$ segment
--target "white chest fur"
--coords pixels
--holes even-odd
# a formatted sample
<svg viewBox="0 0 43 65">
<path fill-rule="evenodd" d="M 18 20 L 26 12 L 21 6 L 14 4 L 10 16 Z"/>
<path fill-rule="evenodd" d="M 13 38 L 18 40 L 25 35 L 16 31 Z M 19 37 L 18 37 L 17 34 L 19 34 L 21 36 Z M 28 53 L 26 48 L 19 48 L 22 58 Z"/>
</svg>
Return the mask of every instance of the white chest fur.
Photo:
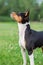
<svg viewBox="0 0 43 65">
<path fill-rule="evenodd" d="M 23 24 L 19 23 L 18 22 L 19 34 L 19 45 L 23 47 L 24 49 L 25 47 L 25 35 L 26 25 L 30 23 Z"/>
</svg>

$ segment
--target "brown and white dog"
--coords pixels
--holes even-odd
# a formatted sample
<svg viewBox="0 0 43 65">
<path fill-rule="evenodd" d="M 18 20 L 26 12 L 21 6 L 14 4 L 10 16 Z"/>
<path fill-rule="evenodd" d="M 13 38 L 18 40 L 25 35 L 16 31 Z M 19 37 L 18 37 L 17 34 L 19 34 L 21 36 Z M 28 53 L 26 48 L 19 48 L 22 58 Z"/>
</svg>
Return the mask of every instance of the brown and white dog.
<svg viewBox="0 0 43 65">
<path fill-rule="evenodd" d="M 26 65 L 26 51 L 25 53 L 26 49 L 27 49 L 30 60 L 30 65 L 34 65 L 34 61 L 33 50 L 34 49 L 38 47 L 42 47 L 42 51 L 43 49 L 43 32 L 42 31 L 40 32 L 35 31 L 30 28 L 29 15 L 29 11 L 28 11 L 24 13 L 19 13 L 17 14 L 16 12 L 12 12 L 10 15 L 12 19 L 14 19 L 18 22 L 19 36 L 19 46 L 20 46 L 23 58 L 23 65 Z"/>
</svg>

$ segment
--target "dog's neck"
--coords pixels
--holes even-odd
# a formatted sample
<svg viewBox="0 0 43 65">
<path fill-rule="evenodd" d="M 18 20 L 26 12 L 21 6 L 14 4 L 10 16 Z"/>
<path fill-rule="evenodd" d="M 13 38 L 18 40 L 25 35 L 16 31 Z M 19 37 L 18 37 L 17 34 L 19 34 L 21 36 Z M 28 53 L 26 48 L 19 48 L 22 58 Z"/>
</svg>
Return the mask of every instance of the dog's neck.
<svg viewBox="0 0 43 65">
<path fill-rule="evenodd" d="M 26 29 L 28 24 L 30 24 L 30 22 L 23 24 L 22 23 L 18 23 L 19 33 L 19 37 L 23 37 L 25 35 L 25 31 Z"/>
<path fill-rule="evenodd" d="M 31 22 L 24 24 L 18 23 L 19 35 L 19 44 L 21 47 L 21 44 L 23 48 L 26 49 L 25 44 L 25 31 L 27 27 L 26 25 L 27 25 Z"/>
</svg>

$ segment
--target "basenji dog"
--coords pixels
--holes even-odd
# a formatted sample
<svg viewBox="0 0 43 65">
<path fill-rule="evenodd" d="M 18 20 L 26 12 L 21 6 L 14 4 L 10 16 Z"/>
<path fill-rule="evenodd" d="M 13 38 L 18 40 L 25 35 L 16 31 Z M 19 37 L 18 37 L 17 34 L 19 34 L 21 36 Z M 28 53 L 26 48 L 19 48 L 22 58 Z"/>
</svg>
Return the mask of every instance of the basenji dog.
<svg viewBox="0 0 43 65">
<path fill-rule="evenodd" d="M 38 46 L 40 48 L 41 47 L 43 51 L 43 31 L 36 31 L 31 29 L 30 24 L 29 15 L 29 11 L 27 11 L 23 13 L 19 13 L 13 12 L 10 14 L 11 18 L 16 20 L 18 24 L 19 34 L 19 46 L 20 46 L 23 58 L 23 65 L 26 65 L 26 52 L 25 51 L 27 50 L 30 60 L 30 65 L 34 65 L 34 59 L 33 50 L 37 48 Z"/>
</svg>

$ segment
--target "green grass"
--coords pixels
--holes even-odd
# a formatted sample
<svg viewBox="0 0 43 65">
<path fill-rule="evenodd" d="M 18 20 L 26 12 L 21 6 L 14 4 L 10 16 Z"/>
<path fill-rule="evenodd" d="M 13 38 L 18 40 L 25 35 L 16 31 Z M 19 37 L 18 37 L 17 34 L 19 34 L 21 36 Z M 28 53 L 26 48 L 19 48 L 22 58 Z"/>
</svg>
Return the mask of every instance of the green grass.
<svg viewBox="0 0 43 65">
<path fill-rule="evenodd" d="M 0 21 L 0 65 L 22 65 L 23 62 L 21 53 L 18 42 L 18 28 L 17 23 L 13 22 L 5 23 L 1 23 Z M 43 54 L 41 50 L 42 49 L 37 49 L 34 51 L 34 55 L 35 65 L 43 65 Z M 43 23 L 31 22 L 31 28 L 38 31 L 39 30 L 43 30 Z M 28 54 L 26 55 L 27 57 L 27 65 L 29 65 L 29 61 Z M 26 51 L 26 53 L 27 53 L 27 52 Z"/>
</svg>

